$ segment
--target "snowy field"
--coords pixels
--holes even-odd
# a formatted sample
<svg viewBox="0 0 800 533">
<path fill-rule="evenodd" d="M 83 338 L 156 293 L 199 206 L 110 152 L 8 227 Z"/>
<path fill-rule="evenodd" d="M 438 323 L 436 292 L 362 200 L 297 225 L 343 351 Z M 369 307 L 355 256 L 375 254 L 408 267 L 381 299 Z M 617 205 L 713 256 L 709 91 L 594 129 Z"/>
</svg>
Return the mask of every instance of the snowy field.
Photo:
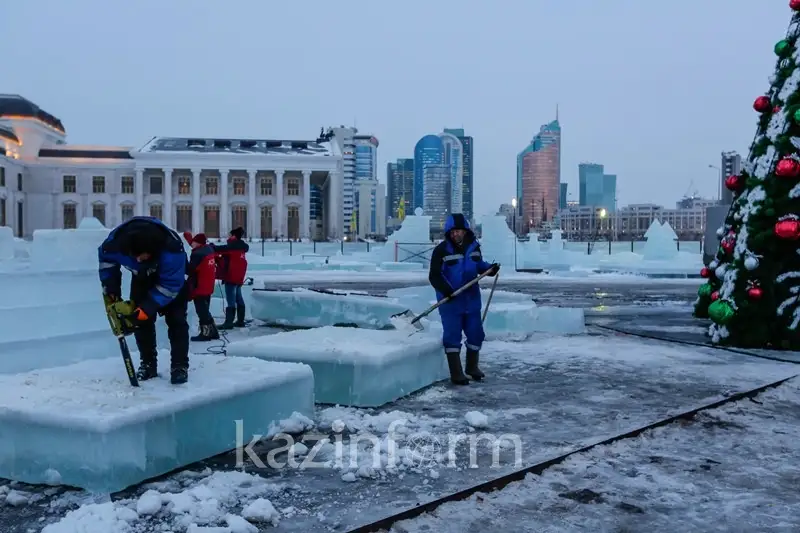
<svg viewBox="0 0 800 533">
<path fill-rule="evenodd" d="M 497 492 L 477 495 L 465 501 L 443 504 L 435 513 L 397 524 L 393 531 L 406 533 L 505 530 L 543 533 L 570 532 L 617 533 L 685 531 L 700 532 L 755 532 L 793 533 L 800 530 L 800 494 L 797 490 L 800 474 L 800 380 L 795 379 L 752 400 L 745 400 L 702 413 L 691 422 L 672 425 L 646 432 L 642 436 L 575 455 L 539 476 L 532 475 Z"/>
</svg>

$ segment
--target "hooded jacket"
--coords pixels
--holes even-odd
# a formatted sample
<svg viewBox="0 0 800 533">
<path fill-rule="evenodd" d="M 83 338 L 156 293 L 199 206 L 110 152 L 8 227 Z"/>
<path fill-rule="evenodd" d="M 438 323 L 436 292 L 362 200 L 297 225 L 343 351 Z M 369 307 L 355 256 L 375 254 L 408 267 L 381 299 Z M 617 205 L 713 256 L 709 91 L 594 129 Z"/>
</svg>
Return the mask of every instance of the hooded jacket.
<svg viewBox="0 0 800 533">
<path fill-rule="evenodd" d="M 430 264 L 429 281 L 435 290 L 438 301 L 444 298 L 489 269 L 492 265 L 483 259 L 479 243 L 476 238 L 463 214 L 451 214 L 445 224 L 445 238 L 433 251 Z M 468 313 L 481 311 L 480 287 L 476 284 L 469 289 L 452 300 L 439 308 L 441 313 Z M 460 246 L 451 239 L 450 232 L 454 229 L 464 229 L 466 233 Z"/>
</svg>

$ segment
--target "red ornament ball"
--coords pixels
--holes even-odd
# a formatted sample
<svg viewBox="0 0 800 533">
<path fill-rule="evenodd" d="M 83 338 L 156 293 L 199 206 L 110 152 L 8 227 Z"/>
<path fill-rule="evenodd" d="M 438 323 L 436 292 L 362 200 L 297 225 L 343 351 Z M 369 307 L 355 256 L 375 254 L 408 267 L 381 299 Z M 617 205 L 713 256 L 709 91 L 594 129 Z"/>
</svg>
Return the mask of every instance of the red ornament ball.
<svg viewBox="0 0 800 533">
<path fill-rule="evenodd" d="M 749 288 L 747 292 L 748 298 L 752 300 L 760 300 L 763 296 L 763 290 L 759 287 L 755 286 L 750 288 Z"/>
<path fill-rule="evenodd" d="M 789 6 L 792 10 L 799 11 L 800 11 L 800 0 L 790 0 L 789 2 Z"/>
<path fill-rule="evenodd" d="M 741 177 L 737 175 L 731 175 L 726 178 L 725 183 L 726 188 L 731 191 L 737 191 L 743 186 L 743 181 Z"/>
<path fill-rule="evenodd" d="M 785 158 L 777 163 L 775 173 L 777 176 L 782 177 L 794 178 L 800 176 L 800 162 L 792 158 Z"/>
<path fill-rule="evenodd" d="M 781 111 L 781 107 L 776 105 L 773 109 L 773 113 L 777 113 Z"/>
<path fill-rule="evenodd" d="M 703 278 L 709 278 L 711 274 L 711 270 L 706 267 L 703 267 L 700 272 L 700 276 Z"/>
<path fill-rule="evenodd" d="M 722 249 L 723 249 L 726 254 L 730 254 L 734 251 L 735 245 L 735 241 L 732 239 L 724 239 L 721 244 Z"/>
<path fill-rule="evenodd" d="M 800 239 L 800 221 L 791 219 L 777 222 L 774 227 L 774 233 L 780 238 L 786 240 L 795 240 Z"/>
<path fill-rule="evenodd" d="M 765 96 L 759 96 L 754 102 L 753 107 L 757 112 L 762 113 L 769 111 L 772 107 L 769 97 Z"/>
<path fill-rule="evenodd" d="M 713 291 L 710 297 L 712 301 L 717 301 L 719 298 L 719 292 L 717 291 Z"/>
</svg>

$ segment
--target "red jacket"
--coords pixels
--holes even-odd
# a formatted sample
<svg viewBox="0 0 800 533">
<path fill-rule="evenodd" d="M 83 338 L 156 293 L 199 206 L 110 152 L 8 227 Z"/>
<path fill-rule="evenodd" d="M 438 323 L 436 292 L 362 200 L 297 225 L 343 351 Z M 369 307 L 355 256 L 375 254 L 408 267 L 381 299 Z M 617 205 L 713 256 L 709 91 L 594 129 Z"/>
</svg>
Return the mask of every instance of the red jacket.
<svg viewBox="0 0 800 533">
<path fill-rule="evenodd" d="M 187 273 L 188 277 L 187 283 L 189 288 L 189 299 L 192 300 L 197 297 L 209 297 L 214 293 L 215 283 L 216 257 L 214 248 L 210 245 L 205 245 L 194 249 L 191 254 Z"/>
<path fill-rule="evenodd" d="M 221 280 L 225 283 L 236 285 L 244 285 L 247 269 L 247 264 L 246 254 L 249 250 L 249 245 L 244 241 L 231 236 L 227 241 L 228 244 L 214 247 L 217 254 L 217 265 L 216 278 Z"/>
</svg>

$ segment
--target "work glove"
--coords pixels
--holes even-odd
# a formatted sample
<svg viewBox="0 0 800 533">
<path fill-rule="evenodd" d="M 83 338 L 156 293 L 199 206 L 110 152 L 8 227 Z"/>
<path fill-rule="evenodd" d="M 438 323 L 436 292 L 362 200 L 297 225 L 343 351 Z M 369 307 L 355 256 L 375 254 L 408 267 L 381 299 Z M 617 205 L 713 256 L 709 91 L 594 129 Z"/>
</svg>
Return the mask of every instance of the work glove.
<svg viewBox="0 0 800 533">
<path fill-rule="evenodd" d="M 487 271 L 487 275 L 491 277 L 495 276 L 499 273 L 500 265 L 497 263 L 493 263 L 489 268 Z"/>
</svg>

